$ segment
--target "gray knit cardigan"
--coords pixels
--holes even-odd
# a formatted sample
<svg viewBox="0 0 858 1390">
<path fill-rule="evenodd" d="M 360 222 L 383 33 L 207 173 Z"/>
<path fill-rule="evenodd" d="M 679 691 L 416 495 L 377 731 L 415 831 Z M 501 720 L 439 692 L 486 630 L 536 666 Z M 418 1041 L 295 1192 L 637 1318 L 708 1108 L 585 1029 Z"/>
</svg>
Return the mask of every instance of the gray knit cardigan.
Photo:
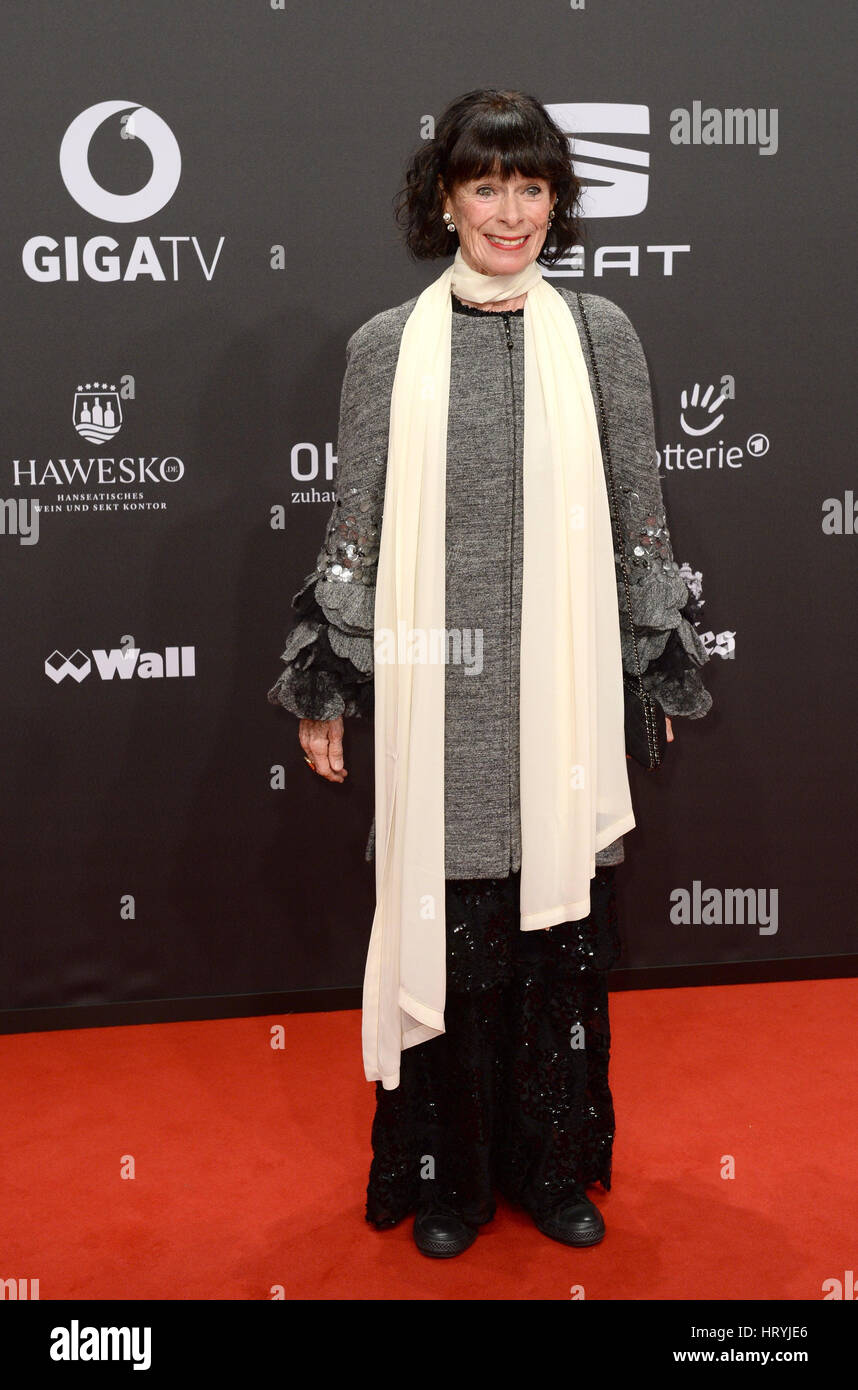
<svg viewBox="0 0 858 1390">
<path fill-rule="evenodd" d="M 524 350 L 523 313 L 465 312 L 453 301 L 446 479 L 446 629 L 462 635 L 462 648 L 450 647 L 445 672 L 445 874 L 447 878 L 502 877 L 520 868 L 519 741 L 519 675 L 522 562 Z M 348 340 L 338 430 L 337 495 L 316 565 L 291 601 L 300 618 L 289 633 L 282 656 L 285 667 L 267 698 L 298 716 L 317 719 L 371 715 L 375 578 L 383 511 L 390 400 L 402 332 L 417 296 L 364 322 Z M 583 294 L 604 400 L 644 683 L 669 716 L 703 717 L 713 703 L 699 673 L 708 656 L 692 623 L 695 603 L 674 559 L 658 473 L 649 372 L 639 338 L 623 310 L 602 295 Z M 619 560 L 615 556 L 624 669 L 635 670 Z M 560 288 L 579 331 L 599 420 L 595 378 L 575 292 Z M 622 837 L 595 855 L 597 864 L 616 864 L 624 858 Z M 373 858 L 375 824 L 373 818 L 365 858 Z"/>
</svg>

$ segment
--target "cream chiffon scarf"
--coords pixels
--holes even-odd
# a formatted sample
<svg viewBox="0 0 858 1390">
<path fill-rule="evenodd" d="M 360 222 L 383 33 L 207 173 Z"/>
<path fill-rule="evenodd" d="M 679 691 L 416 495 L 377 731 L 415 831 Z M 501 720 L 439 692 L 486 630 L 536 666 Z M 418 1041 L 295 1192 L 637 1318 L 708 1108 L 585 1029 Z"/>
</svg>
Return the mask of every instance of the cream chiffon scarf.
<svg viewBox="0 0 858 1390">
<path fill-rule="evenodd" d="M 596 416 L 577 326 L 567 305 L 534 263 L 512 275 L 486 276 L 470 268 L 458 249 L 453 264 L 420 294 L 403 331 L 392 393 L 386 483 L 375 598 L 375 716 L 376 904 L 364 982 L 362 1034 L 366 1078 L 393 1090 L 399 1085 L 401 1051 L 443 1033 L 446 983 L 444 760 L 445 682 L 445 482 L 452 315 L 451 293 L 475 303 L 500 302 L 526 293 L 523 488 L 524 527 L 520 665 L 521 930 L 541 929 L 588 916 L 596 853 L 634 825 L 625 754 L 621 653 L 613 540 Z M 483 650 L 490 654 L 495 632 L 484 630 Z"/>
</svg>

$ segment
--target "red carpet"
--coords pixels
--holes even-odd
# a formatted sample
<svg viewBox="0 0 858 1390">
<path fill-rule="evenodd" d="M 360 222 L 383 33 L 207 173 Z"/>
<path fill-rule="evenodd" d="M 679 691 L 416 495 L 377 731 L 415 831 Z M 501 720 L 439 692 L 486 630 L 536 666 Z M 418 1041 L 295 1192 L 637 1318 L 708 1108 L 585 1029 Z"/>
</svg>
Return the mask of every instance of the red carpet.
<svg viewBox="0 0 858 1390">
<path fill-rule="evenodd" d="M 591 1189 L 609 1228 L 603 1244 L 590 1250 L 572 1250 L 542 1237 L 524 1215 L 503 1206 L 469 1252 L 451 1262 L 426 1260 L 413 1247 L 409 1222 L 379 1234 L 362 1220 L 374 1091 L 362 1076 L 357 1012 L 42 1033 L 0 1037 L 3 1196 L 0 1223 L 0 1278 L 38 1278 L 41 1299 L 270 1299 L 279 1285 L 288 1299 L 569 1299 L 571 1287 L 582 1284 L 587 1299 L 821 1299 L 823 1282 L 857 1267 L 858 1197 L 854 1174 L 858 1110 L 858 1058 L 854 1030 L 858 985 L 853 979 L 612 994 L 612 1084 L 618 1120 L 612 1193 Z M 271 1050 L 270 1028 L 285 1026 L 285 1049 Z M 735 1179 L 720 1177 L 724 1154 L 735 1158 Z M 126 1155 L 135 1161 L 134 1180 L 120 1177 Z"/>
</svg>

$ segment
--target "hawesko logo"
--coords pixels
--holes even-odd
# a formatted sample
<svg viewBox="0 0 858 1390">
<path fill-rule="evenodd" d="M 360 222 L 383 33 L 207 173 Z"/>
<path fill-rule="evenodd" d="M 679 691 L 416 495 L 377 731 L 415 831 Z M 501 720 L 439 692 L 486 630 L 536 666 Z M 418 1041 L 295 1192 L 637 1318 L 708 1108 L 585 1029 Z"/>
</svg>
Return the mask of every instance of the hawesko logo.
<svg viewBox="0 0 858 1390">
<path fill-rule="evenodd" d="M 78 648 L 69 657 L 55 649 L 45 662 L 45 673 L 57 685 L 67 677 L 79 684 L 92 672 L 94 662 L 96 671 L 102 680 L 112 680 L 117 676 L 124 681 L 136 676 L 141 679 L 157 679 L 195 676 L 195 646 L 167 646 L 163 653 L 152 651 L 141 652 L 137 647 L 130 646 L 111 649 L 92 649 L 91 657 Z"/>
<path fill-rule="evenodd" d="M 169 202 L 178 185 L 181 173 L 181 155 L 175 136 L 163 119 L 150 109 L 134 102 L 116 100 L 99 103 L 83 111 L 71 122 L 62 139 L 59 160 L 63 181 L 72 198 L 91 215 L 112 223 L 128 223 L 140 221 L 155 215 Z M 152 158 L 152 173 L 146 185 L 133 194 L 116 194 L 102 187 L 91 174 L 88 156 L 89 146 L 96 131 L 111 117 L 121 112 L 129 112 L 123 123 L 123 138 L 143 140 Z"/>
<path fill-rule="evenodd" d="M 114 383 L 109 388 L 106 383 L 96 382 L 78 386 L 73 402 L 73 422 L 78 435 L 95 444 L 102 444 L 115 436 L 121 427 L 123 421 L 120 398 Z"/>
<path fill-rule="evenodd" d="M 576 175 L 586 185 L 590 179 L 599 182 L 585 187 L 581 195 L 581 213 L 586 218 L 630 217 L 641 214 L 647 206 L 649 185 L 649 152 L 631 145 L 590 140 L 581 137 L 587 132 L 645 137 L 650 135 L 649 109 L 646 105 L 626 103 L 584 103 L 548 104 L 546 109 L 559 128 L 568 136 Z"/>
<path fill-rule="evenodd" d="M 72 423 L 76 434 L 100 450 L 96 456 L 84 457 L 59 453 L 45 459 L 31 456 L 11 458 L 12 487 L 48 491 L 39 500 L 39 510 L 48 516 L 77 514 L 104 517 L 117 513 L 166 512 L 173 501 L 166 496 L 186 477 L 185 461 L 177 455 L 150 454 L 118 455 L 115 439 L 126 424 L 127 402 L 137 400 L 136 378 L 128 371 L 112 383 L 100 378 L 99 372 L 89 381 L 80 378 L 73 394 Z M 62 407 L 63 423 L 67 424 L 67 405 Z M 140 446 L 137 438 L 130 447 Z"/>
</svg>

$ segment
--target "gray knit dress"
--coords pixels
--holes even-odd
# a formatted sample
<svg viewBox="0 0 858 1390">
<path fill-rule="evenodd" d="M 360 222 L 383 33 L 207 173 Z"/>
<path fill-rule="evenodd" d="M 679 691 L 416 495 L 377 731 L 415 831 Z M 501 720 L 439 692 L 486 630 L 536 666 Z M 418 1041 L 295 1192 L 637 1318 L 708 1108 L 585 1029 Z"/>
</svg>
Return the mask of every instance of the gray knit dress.
<svg viewBox="0 0 858 1390">
<path fill-rule="evenodd" d="M 519 669 L 523 547 L 524 312 L 466 311 L 454 296 L 446 478 L 446 628 L 463 634 L 462 648 L 445 668 L 445 876 L 450 879 L 502 876 L 520 869 L 519 736 Z M 390 400 L 402 332 L 417 296 L 363 324 L 350 338 L 341 396 L 337 464 L 338 495 L 315 566 L 291 601 L 298 617 L 281 656 L 285 667 L 267 697 L 301 718 L 372 716 L 374 581 L 383 513 Z M 700 718 L 712 705 L 699 673 L 708 656 L 692 623 L 694 600 L 673 556 L 658 473 L 649 375 L 640 341 L 626 314 L 605 296 L 582 295 L 598 360 L 645 684 L 667 714 Z M 634 672 L 633 652 L 618 562 L 618 601 L 624 668 Z M 575 292 L 560 288 L 579 329 L 595 402 L 595 379 Z M 624 858 L 622 837 L 597 853 L 596 864 L 616 864 Z M 374 854 L 374 818 L 366 847 L 367 860 Z"/>
</svg>

